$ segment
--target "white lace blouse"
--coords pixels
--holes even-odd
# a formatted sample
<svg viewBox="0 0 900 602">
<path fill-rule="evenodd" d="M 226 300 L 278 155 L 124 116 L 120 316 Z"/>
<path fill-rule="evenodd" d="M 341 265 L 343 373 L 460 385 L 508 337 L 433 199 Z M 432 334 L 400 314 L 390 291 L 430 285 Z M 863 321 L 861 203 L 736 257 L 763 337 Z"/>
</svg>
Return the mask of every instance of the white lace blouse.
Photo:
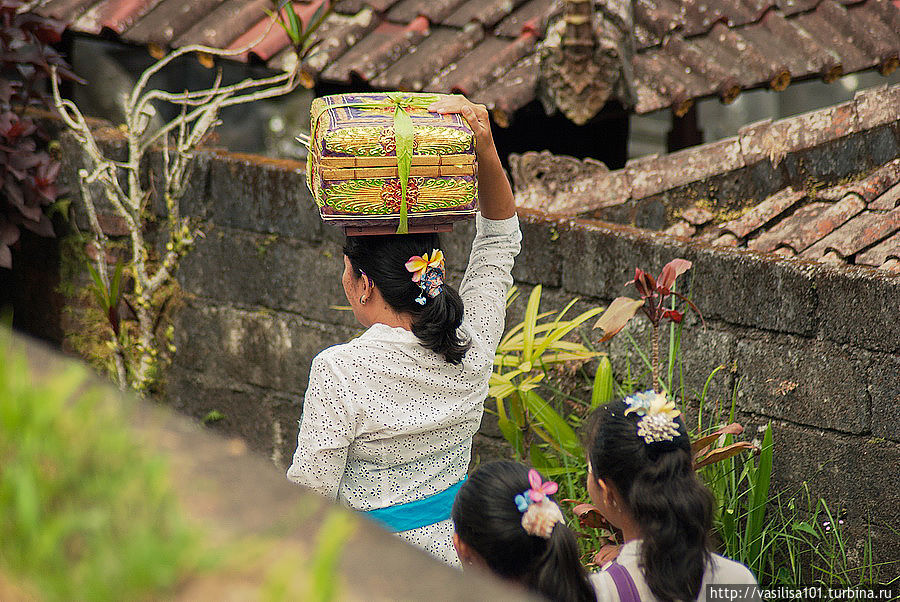
<svg viewBox="0 0 900 602">
<path fill-rule="evenodd" d="M 466 475 L 471 453 L 472 438 L 480 424 L 496 347 L 504 329 L 506 294 L 512 283 L 511 271 L 522 240 L 517 218 L 490 220 L 476 216 L 476 231 L 468 266 L 459 291 L 465 305 L 461 331 L 473 342 L 461 365 L 449 364 L 443 357 L 423 347 L 412 332 L 378 323 L 350 342 L 325 349 L 314 358 L 304 402 L 296 451 L 287 478 L 358 510 L 365 511 L 419 500 L 440 492 L 459 482 Z M 449 564 L 459 564 L 451 542 L 452 521 L 448 520 L 398 534 Z"/>
</svg>

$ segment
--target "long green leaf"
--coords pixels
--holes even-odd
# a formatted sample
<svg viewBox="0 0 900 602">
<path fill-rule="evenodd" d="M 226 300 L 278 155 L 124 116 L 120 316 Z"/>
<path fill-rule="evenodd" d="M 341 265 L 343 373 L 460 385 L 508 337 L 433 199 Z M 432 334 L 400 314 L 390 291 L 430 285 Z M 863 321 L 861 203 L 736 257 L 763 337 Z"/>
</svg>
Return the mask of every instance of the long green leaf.
<svg viewBox="0 0 900 602">
<path fill-rule="evenodd" d="M 604 355 L 600 352 L 595 352 L 585 351 L 583 352 L 574 353 L 566 352 L 557 352 L 549 354 L 542 358 L 541 359 L 541 365 L 548 365 L 562 363 L 562 362 L 587 360 L 599 356 Z"/>
<path fill-rule="evenodd" d="M 542 285 L 537 285 L 530 294 L 525 313 L 524 320 L 523 361 L 531 363 L 533 350 L 536 322 L 539 308 L 542 289 Z"/>
<path fill-rule="evenodd" d="M 532 423 L 531 426 L 531 430 L 541 439 L 545 442 L 553 449 L 558 452 L 561 456 L 565 457 L 566 453 L 560 445 L 559 441 L 550 435 L 536 424 Z"/>
<path fill-rule="evenodd" d="M 292 2 L 287 2 L 285 8 L 287 15 L 288 23 L 290 28 L 288 33 L 294 46 L 298 46 L 302 39 L 302 33 L 303 27 L 301 21 L 295 11 Z"/>
<path fill-rule="evenodd" d="M 554 320 L 554 324 L 558 324 L 569 310 L 572 308 L 579 299 L 576 297 L 571 300 L 563 309 L 559 311 L 555 319 Z"/>
<path fill-rule="evenodd" d="M 511 328 L 504 336 L 498 346 L 498 349 L 506 349 L 510 351 L 521 350 L 523 345 L 524 337 L 523 331 L 526 323 L 523 321 Z M 555 325 L 551 323 L 536 325 L 534 334 L 551 331 Z M 554 312 L 544 312 L 537 315 L 536 320 L 540 320 Z"/>
<path fill-rule="evenodd" d="M 602 357 L 598 364 L 593 384 L 591 403 L 590 408 L 594 409 L 611 401 L 613 396 L 613 382 L 611 362 L 608 357 Z"/>
<path fill-rule="evenodd" d="M 759 569 L 760 554 L 762 545 L 762 535 L 771 477 L 773 457 L 773 440 L 771 424 L 767 424 L 757 465 L 751 483 L 751 489 L 745 533 L 745 540 L 748 546 L 747 563 L 752 563 L 751 568 Z"/>
<path fill-rule="evenodd" d="M 401 186 L 400 222 L 397 230 L 397 234 L 406 234 L 408 230 L 407 190 L 413 151 L 414 135 L 414 127 L 411 119 L 402 106 L 395 107 L 394 119 L 395 141 L 398 169 L 398 174 Z"/>
<path fill-rule="evenodd" d="M 572 428 L 557 412 L 549 403 L 533 391 L 528 391 L 521 395 L 526 406 L 538 423 L 569 453 L 577 457 L 581 456 L 582 452 L 581 445 L 575 432 Z"/>
<path fill-rule="evenodd" d="M 539 357 L 550 345 L 556 342 L 586 321 L 601 312 L 601 308 L 594 308 L 581 314 L 574 319 L 564 323 L 549 334 L 545 339 L 535 350 L 534 354 Z"/>
<path fill-rule="evenodd" d="M 109 298 L 110 298 L 110 307 L 117 307 L 119 303 L 121 288 L 121 282 L 125 263 L 118 259 L 117 261 L 113 277 L 111 282 Z"/>
<path fill-rule="evenodd" d="M 521 431 L 511 420 L 504 418 L 499 418 L 499 427 L 504 437 L 514 450 L 519 458 L 524 457 L 524 439 Z"/>
<path fill-rule="evenodd" d="M 88 264 L 88 269 L 93 282 L 92 291 L 101 309 L 106 313 L 111 305 L 109 298 L 109 294 L 99 274 L 92 265 Z"/>
<path fill-rule="evenodd" d="M 532 466 L 543 472 L 547 469 L 551 467 L 551 464 L 547 457 L 537 443 L 532 443 L 529 450 L 529 458 Z"/>
</svg>

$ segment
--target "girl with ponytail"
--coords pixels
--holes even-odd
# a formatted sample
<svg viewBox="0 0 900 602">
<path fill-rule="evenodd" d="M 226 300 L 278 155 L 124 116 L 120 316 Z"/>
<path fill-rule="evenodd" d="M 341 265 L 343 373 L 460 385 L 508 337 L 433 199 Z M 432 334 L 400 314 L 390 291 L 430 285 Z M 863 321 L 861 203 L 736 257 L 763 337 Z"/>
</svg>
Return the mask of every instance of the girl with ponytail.
<svg viewBox="0 0 900 602">
<path fill-rule="evenodd" d="M 592 418 L 587 485 L 591 500 L 609 522 L 622 530 L 625 542 L 614 561 L 592 576 L 599 600 L 629 602 L 648 601 L 687 601 L 707 599 L 707 584 L 736 584 L 757 585 L 754 576 L 745 566 L 710 552 L 708 535 L 712 525 L 714 497 L 693 471 L 690 442 L 683 420 L 673 402 L 662 393 L 647 391 L 598 408 Z"/>
<path fill-rule="evenodd" d="M 326 349 L 314 358 L 305 395 L 296 451 L 287 478 L 366 514 L 400 536 L 450 564 L 459 565 L 452 543 L 450 512 L 455 495 L 464 480 L 470 461 L 472 438 L 480 424 L 496 347 L 504 330 L 506 294 L 512 283 L 511 272 L 521 239 L 512 192 L 493 143 L 487 110 L 457 95 L 439 101 L 428 109 L 440 113 L 461 113 L 475 134 L 480 212 L 476 217 L 476 233 L 468 265 L 458 292 L 446 282 L 446 261 L 437 234 L 420 234 L 348 237 L 344 246 L 342 286 L 355 316 L 366 331 L 351 342 Z M 319 282 L 313 282 L 307 294 L 315 295 Z"/>
<path fill-rule="evenodd" d="M 549 599 L 576 602 L 595 600 L 595 595 L 580 561 L 580 553 L 574 534 L 566 527 L 559 507 L 550 496 L 557 488 L 555 483 L 545 482 L 537 471 L 515 462 L 503 461 L 484 464 L 475 470 L 460 490 L 453 505 L 452 516 L 455 529 L 453 543 L 464 566 L 479 566 Z"/>
</svg>

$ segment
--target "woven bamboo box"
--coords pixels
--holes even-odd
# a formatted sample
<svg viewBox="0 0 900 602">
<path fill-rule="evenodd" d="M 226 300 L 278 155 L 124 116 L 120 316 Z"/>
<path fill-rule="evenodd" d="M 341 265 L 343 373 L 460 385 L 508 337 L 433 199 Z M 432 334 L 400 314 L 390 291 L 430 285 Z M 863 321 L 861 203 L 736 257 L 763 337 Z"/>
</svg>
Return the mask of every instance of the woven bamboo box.
<svg viewBox="0 0 900 602">
<path fill-rule="evenodd" d="M 311 107 L 311 129 L 307 170 L 307 183 L 324 221 L 343 226 L 350 233 L 386 232 L 397 229 L 402 213 L 402 191 L 401 172 L 398 163 L 395 121 L 397 111 L 404 111 L 412 124 L 413 135 L 405 202 L 410 232 L 444 230 L 454 221 L 472 217 L 477 209 L 477 172 L 474 135 L 464 119 L 455 114 L 445 115 L 428 112 L 425 108 L 441 96 L 436 94 L 400 93 L 333 94 L 315 99 Z"/>
</svg>

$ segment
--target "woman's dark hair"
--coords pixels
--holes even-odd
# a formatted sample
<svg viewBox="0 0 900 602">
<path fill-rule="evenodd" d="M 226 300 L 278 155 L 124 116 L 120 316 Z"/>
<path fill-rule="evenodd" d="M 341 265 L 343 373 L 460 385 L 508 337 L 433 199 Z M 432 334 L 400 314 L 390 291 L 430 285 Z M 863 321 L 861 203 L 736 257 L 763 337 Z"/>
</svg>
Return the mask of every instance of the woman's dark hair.
<svg viewBox="0 0 900 602">
<path fill-rule="evenodd" d="M 695 600 L 699 595 L 705 569 L 710 560 L 708 534 L 712 525 L 713 495 L 701 482 L 693 469 L 690 442 L 683 420 L 678 416 L 679 434 L 674 440 L 648 444 L 637 434 L 639 417 L 635 413 L 624 415 L 628 406 L 621 400 L 599 407 L 592 417 L 589 460 L 594 477 L 613 483 L 627 505 L 632 517 L 640 528 L 643 540 L 641 565 L 644 577 L 653 594 L 661 600 Z"/>
<path fill-rule="evenodd" d="M 347 237 L 343 251 L 348 258 L 357 278 L 363 272 L 372 279 L 388 305 L 398 313 L 411 314 L 413 318 L 412 331 L 418 338 L 423 346 L 443 356 L 450 363 L 459 365 L 471 344 L 458 333 L 463 317 L 463 302 L 456 290 L 445 283 L 440 293 L 434 297 L 425 295 L 426 303 L 420 306 L 415 300 L 422 292 L 420 287 L 412 281 L 412 274 L 404 267 L 410 257 L 431 254 L 433 249 L 440 249 L 440 240 L 436 234 L 380 235 Z"/>
<path fill-rule="evenodd" d="M 595 601 L 596 595 L 580 562 L 579 550 L 574 534 L 562 523 L 555 524 L 550 539 L 528 534 L 521 525 L 522 515 L 513 499 L 531 487 L 526 466 L 511 461 L 499 461 L 484 464 L 474 471 L 458 492 L 452 510 L 452 517 L 458 537 L 482 557 L 492 571 L 502 577 L 515 580 L 553 600 L 580 601 Z"/>
</svg>

